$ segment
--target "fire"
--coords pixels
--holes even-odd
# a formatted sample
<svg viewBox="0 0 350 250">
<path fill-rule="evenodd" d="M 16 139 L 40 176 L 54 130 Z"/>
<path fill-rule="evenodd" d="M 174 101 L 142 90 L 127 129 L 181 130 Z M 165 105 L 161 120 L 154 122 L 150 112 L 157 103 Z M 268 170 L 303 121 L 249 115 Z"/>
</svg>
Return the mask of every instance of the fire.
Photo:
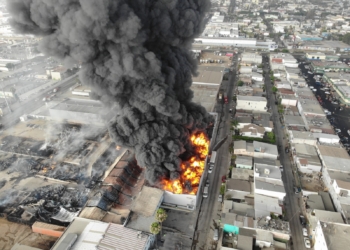
<svg viewBox="0 0 350 250">
<path fill-rule="evenodd" d="M 179 179 L 175 180 L 163 180 L 162 182 L 164 190 L 172 192 L 176 194 L 181 194 L 185 193 L 190 194 L 196 194 L 197 192 L 201 177 L 205 167 L 205 159 L 208 153 L 209 144 L 209 140 L 206 135 L 202 132 L 191 135 L 190 139 L 196 151 L 196 155 L 192 156 L 189 161 L 183 162 L 181 163 L 181 167 L 182 171 Z M 191 186 L 192 191 L 185 188 Z"/>
</svg>

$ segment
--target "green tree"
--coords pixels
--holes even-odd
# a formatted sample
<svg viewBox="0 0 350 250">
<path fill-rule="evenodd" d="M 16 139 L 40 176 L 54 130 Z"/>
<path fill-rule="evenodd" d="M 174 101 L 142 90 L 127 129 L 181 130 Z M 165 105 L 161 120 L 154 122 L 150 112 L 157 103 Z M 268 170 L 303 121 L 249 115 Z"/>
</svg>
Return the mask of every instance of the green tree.
<svg viewBox="0 0 350 250">
<path fill-rule="evenodd" d="M 239 123 L 237 120 L 233 120 L 231 123 L 232 126 L 236 129 L 238 127 Z"/>
<path fill-rule="evenodd" d="M 266 137 L 267 135 L 268 140 L 272 143 L 276 142 L 275 141 L 275 134 L 272 132 L 267 132 Z"/>
<path fill-rule="evenodd" d="M 277 93 L 278 89 L 277 87 L 273 86 L 272 89 L 272 91 L 275 95 Z"/>
<path fill-rule="evenodd" d="M 161 230 L 161 224 L 160 226 L 159 222 L 153 222 L 150 226 L 150 232 L 155 235 L 155 236 L 159 234 Z M 157 236 L 155 241 L 156 243 L 156 247 L 157 245 Z"/>
<path fill-rule="evenodd" d="M 6 69 L 7 68 L 10 70 L 14 68 L 16 66 L 12 63 L 7 63 L 6 65 Z"/>
<path fill-rule="evenodd" d="M 161 231 L 162 229 L 162 224 L 167 218 L 167 214 L 165 210 L 161 208 L 159 208 L 156 213 L 156 219 L 161 225 Z M 162 233 L 161 234 L 162 236 Z"/>
<path fill-rule="evenodd" d="M 224 183 L 222 183 L 220 189 L 220 194 L 222 195 L 226 194 L 225 193 L 226 188 Z"/>
<path fill-rule="evenodd" d="M 342 41 L 347 44 L 350 44 L 350 33 L 345 34 L 342 38 Z"/>
<path fill-rule="evenodd" d="M 160 233 L 161 229 L 161 225 L 157 222 L 153 222 L 150 227 L 150 230 L 152 234 L 156 235 Z"/>
<path fill-rule="evenodd" d="M 244 82 L 240 80 L 238 82 L 238 86 L 243 86 L 244 84 Z"/>
<path fill-rule="evenodd" d="M 289 50 L 287 49 L 283 49 L 282 52 L 285 53 L 289 53 Z"/>
</svg>

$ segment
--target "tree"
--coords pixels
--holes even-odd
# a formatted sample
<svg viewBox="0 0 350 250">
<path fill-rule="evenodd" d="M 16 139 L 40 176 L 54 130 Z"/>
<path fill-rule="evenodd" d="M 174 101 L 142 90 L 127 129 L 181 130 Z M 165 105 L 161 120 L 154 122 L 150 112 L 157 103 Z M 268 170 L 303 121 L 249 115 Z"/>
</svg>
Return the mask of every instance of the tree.
<svg viewBox="0 0 350 250">
<path fill-rule="evenodd" d="M 239 123 L 237 120 L 233 120 L 231 123 L 232 126 L 236 129 L 238 127 Z"/>
<path fill-rule="evenodd" d="M 278 90 L 278 88 L 274 86 L 272 87 L 272 91 L 275 95 Z"/>
<path fill-rule="evenodd" d="M 165 210 L 161 208 L 159 208 L 156 213 L 156 219 L 161 225 L 161 231 L 162 229 L 162 222 L 164 222 L 167 218 L 167 214 Z M 161 234 L 162 236 L 162 233 Z"/>
<path fill-rule="evenodd" d="M 238 86 L 243 86 L 244 84 L 244 82 L 240 80 L 238 82 Z"/>
<path fill-rule="evenodd" d="M 268 140 L 272 143 L 276 142 L 275 141 L 275 134 L 272 132 L 267 132 L 266 137 L 267 135 Z"/>
<path fill-rule="evenodd" d="M 159 222 L 153 222 L 150 227 L 150 232 L 156 236 L 157 235 L 158 235 L 161 230 L 161 224 L 160 226 Z M 155 241 L 156 243 L 156 247 L 157 245 L 157 239 Z"/>
<path fill-rule="evenodd" d="M 345 34 L 342 38 L 342 41 L 345 43 L 350 45 L 350 33 Z"/>
<path fill-rule="evenodd" d="M 159 234 L 159 233 L 161 230 L 161 225 L 157 222 L 153 222 L 150 227 L 150 229 L 151 233 L 155 235 Z"/>
<path fill-rule="evenodd" d="M 220 188 L 220 194 L 223 195 L 224 195 L 225 191 L 226 187 L 225 189 L 225 185 L 223 182 Z"/>
<path fill-rule="evenodd" d="M 6 66 L 9 70 L 13 69 L 15 66 L 15 65 L 11 63 L 7 63 Z"/>
<path fill-rule="evenodd" d="M 283 49 L 282 52 L 285 53 L 289 53 L 289 50 L 287 49 Z"/>
</svg>

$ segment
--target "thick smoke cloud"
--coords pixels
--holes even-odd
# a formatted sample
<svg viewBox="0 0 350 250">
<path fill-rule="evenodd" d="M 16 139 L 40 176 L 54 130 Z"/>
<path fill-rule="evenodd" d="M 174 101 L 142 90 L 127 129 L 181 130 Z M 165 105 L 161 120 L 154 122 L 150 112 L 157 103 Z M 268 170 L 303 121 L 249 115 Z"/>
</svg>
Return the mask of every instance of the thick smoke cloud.
<svg viewBox="0 0 350 250">
<path fill-rule="evenodd" d="M 11 24 L 18 32 L 42 36 L 41 51 L 69 63 L 82 63 L 80 78 L 83 83 L 92 87 L 99 98 L 110 108 L 111 118 L 108 125 L 110 134 L 116 143 L 135 149 L 138 164 L 147 168 L 147 179 L 153 183 L 162 178 L 178 178 L 180 169 L 180 164 L 185 152 L 190 152 L 189 134 L 206 128 L 211 118 L 204 108 L 192 102 L 193 93 L 190 89 L 192 82 L 192 76 L 196 71 L 196 63 L 189 50 L 193 39 L 203 31 L 205 24 L 205 13 L 209 8 L 210 0 L 62 0 L 7 0 L 8 9 L 12 16 Z"/>
</svg>

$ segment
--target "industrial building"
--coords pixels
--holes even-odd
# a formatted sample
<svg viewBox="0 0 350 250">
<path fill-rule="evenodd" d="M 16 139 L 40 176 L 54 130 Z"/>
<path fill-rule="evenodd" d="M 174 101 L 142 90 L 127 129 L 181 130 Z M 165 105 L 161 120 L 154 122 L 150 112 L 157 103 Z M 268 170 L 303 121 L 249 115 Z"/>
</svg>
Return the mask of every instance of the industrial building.
<svg viewBox="0 0 350 250">
<path fill-rule="evenodd" d="M 193 102 L 197 103 L 203 106 L 209 112 L 213 112 L 217 99 L 218 93 L 220 88 L 224 73 L 225 68 L 218 66 L 198 66 L 198 76 L 193 77 L 193 83 L 191 89 L 194 93 Z"/>
<path fill-rule="evenodd" d="M 194 43 L 194 44 L 198 44 L 216 46 L 228 46 L 246 48 L 254 48 L 259 49 L 257 48 L 268 50 L 274 50 L 279 47 L 278 46 L 274 41 L 258 41 L 254 38 L 241 38 L 219 37 L 207 37 L 201 36 L 203 37 L 195 38 Z"/>
</svg>

